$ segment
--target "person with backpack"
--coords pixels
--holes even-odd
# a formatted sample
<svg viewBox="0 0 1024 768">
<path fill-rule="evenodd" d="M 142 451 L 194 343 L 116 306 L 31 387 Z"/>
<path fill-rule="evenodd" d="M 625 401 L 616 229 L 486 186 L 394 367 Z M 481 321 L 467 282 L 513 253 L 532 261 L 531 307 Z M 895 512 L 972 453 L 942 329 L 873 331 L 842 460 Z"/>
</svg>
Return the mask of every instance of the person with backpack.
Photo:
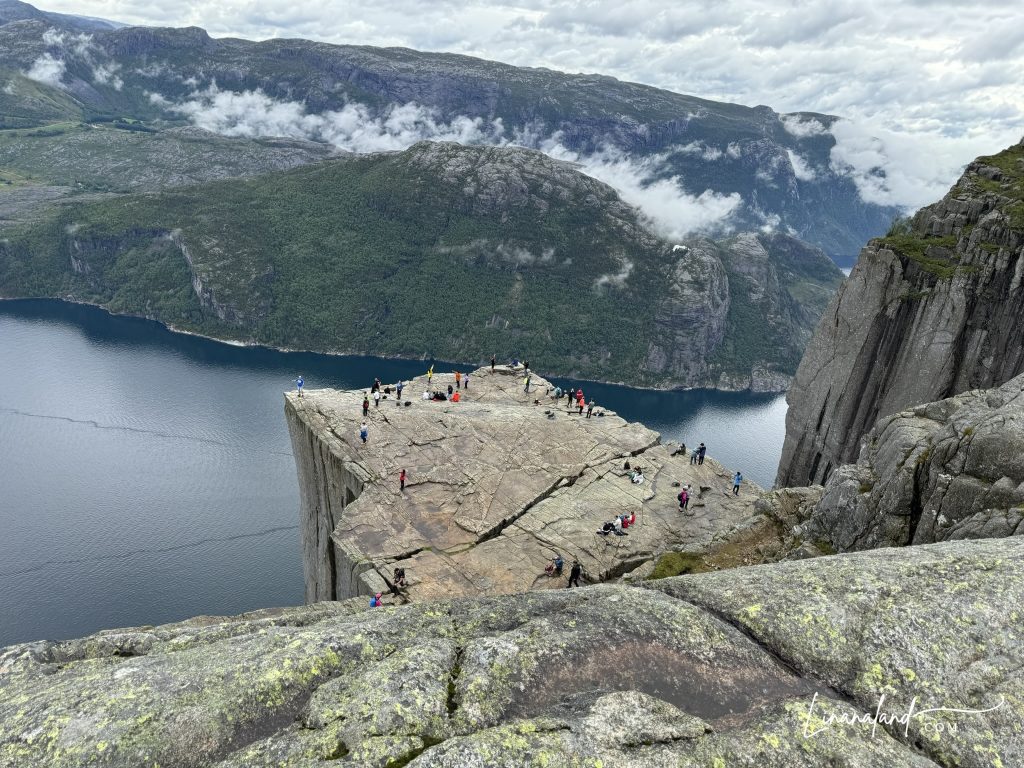
<svg viewBox="0 0 1024 768">
<path fill-rule="evenodd" d="M 301 398 L 303 396 L 303 392 L 304 380 L 301 374 L 295 382 L 297 385 L 297 396 Z"/>
<path fill-rule="evenodd" d="M 681 512 L 686 509 L 689 500 L 689 496 L 687 488 L 683 488 L 678 495 L 679 508 Z"/>
<path fill-rule="evenodd" d="M 369 397 L 367 393 L 364 393 L 364 399 L 362 405 L 362 409 L 364 418 L 368 416 L 369 402 Z"/>
</svg>

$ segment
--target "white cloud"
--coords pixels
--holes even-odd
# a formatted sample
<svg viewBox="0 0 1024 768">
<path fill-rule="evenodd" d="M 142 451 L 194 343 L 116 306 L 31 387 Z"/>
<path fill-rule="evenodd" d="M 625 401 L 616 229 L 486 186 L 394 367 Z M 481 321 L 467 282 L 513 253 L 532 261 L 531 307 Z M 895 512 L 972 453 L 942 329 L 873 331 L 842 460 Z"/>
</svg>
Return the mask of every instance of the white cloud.
<svg viewBox="0 0 1024 768">
<path fill-rule="evenodd" d="M 622 258 L 619 272 L 612 274 L 604 274 L 597 277 L 594 282 L 594 288 L 599 290 L 606 288 L 620 288 L 624 287 L 634 267 L 633 263 L 628 259 Z"/>
<path fill-rule="evenodd" d="M 780 120 L 785 130 L 796 138 L 804 138 L 821 135 L 828 133 L 827 127 L 817 120 L 813 118 L 809 118 L 805 119 L 798 115 L 781 115 Z"/>
<path fill-rule="evenodd" d="M 832 148 L 830 162 L 834 171 L 851 175 L 864 201 L 885 205 L 896 205 L 910 211 L 932 202 L 943 196 L 962 171 L 965 161 L 985 152 L 1000 149 L 1001 145 L 985 150 L 976 137 L 945 137 L 922 143 L 919 136 L 869 126 L 841 119 L 832 126 L 831 131 L 836 139 L 836 145 Z M 1007 135 L 1002 145 L 1010 143 L 1016 133 Z"/>
<path fill-rule="evenodd" d="M 786 150 L 795 176 L 799 180 L 808 182 L 813 181 L 817 178 L 816 170 L 802 157 L 792 150 Z"/>
<path fill-rule="evenodd" d="M 124 82 L 117 73 L 121 66 L 117 62 L 101 60 L 108 58 L 106 52 L 95 43 L 91 35 L 84 33 L 75 34 L 50 28 L 43 33 L 42 39 L 45 45 L 52 49 L 35 61 L 27 76 L 52 85 L 60 86 L 69 59 L 79 60 L 92 69 L 92 81 L 99 85 L 108 85 L 116 90 L 121 90 Z"/>
<path fill-rule="evenodd" d="M 204 91 L 195 93 L 185 102 L 171 106 L 172 110 L 186 116 L 197 126 L 223 135 L 252 137 L 281 136 L 323 141 L 352 152 L 366 152 L 402 150 L 421 140 L 453 141 L 466 144 L 499 142 L 503 132 L 500 121 L 487 122 L 481 119 L 459 116 L 445 123 L 433 110 L 412 103 L 389 106 L 376 116 L 364 105 L 352 103 L 339 110 L 315 114 L 309 113 L 302 102 L 275 100 L 259 90 L 240 92 L 221 90 L 214 84 Z M 150 94 L 152 103 L 167 102 L 160 94 Z"/>
<path fill-rule="evenodd" d="M 35 60 L 30 68 L 25 73 L 26 78 L 54 87 L 63 87 L 62 81 L 66 67 L 65 62 L 61 59 L 56 58 L 49 53 L 44 53 Z"/>
<path fill-rule="evenodd" d="M 698 156 L 705 161 L 712 162 L 721 159 L 724 153 L 721 149 L 707 144 L 701 141 L 698 141 L 676 147 L 671 151 Z"/>
<path fill-rule="evenodd" d="M 120 66 L 115 61 L 107 64 L 96 64 L 93 68 L 93 81 L 98 84 L 103 85 L 109 85 L 119 92 L 123 86 L 123 80 L 116 74 Z"/>
<path fill-rule="evenodd" d="M 581 171 L 613 187 L 626 202 L 638 208 L 646 216 L 653 231 L 668 239 L 677 240 L 695 232 L 709 232 L 727 228 L 729 220 L 743 202 L 738 193 L 722 195 L 707 189 L 699 195 L 688 194 L 680 186 L 678 177 L 660 178 L 668 153 L 640 158 L 628 156 L 618 149 L 607 147 L 596 153 L 585 155 L 569 150 L 562 144 L 560 136 L 555 136 L 539 144 L 538 148 L 550 156 L 578 164 Z"/>
</svg>

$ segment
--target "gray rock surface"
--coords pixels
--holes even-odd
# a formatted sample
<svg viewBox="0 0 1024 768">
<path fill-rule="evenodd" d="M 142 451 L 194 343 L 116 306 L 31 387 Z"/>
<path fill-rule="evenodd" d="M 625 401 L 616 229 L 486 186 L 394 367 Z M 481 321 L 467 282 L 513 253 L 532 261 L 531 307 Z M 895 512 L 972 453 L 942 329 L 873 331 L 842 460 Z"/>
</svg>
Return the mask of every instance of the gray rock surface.
<svg viewBox="0 0 1024 768">
<path fill-rule="evenodd" d="M 972 164 L 943 200 L 918 212 L 906 232 L 870 243 L 820 321 L 801 363 L 788 396 L 787 433 L 777 480 L 778 486 L 797 486 L 823 482 L 837 467 L 856 461 L 862 437 L 878 419 L 916 404 L 939 400 L 971 389 L 998 386 L 1024 370 L 1024 178 L 1024 144 Z"/>
<path fill-rule="evenodd" d="M 403 596 L 416 600 L 565 586 L 572 558 L 578 558 L 589 581 L 616 577 L 671 549 L 695 549 L 750 515 L 761 488 L 746 482 L 738 498 L 731 495 L 731 471 L 709 457 L 701 467 L 641 424 L 630 423 L 598 404 L 591 419 L 567 407 L 565 396 L 556 403 L 544 378 L 532 376 L 530 394 L 523 391 L 523 373 L 500 366 L 493 375 L 488 368 L 474 371 L 459 403 L 421 400 L 427 377 L 409 381 L 402 397 L 411 405 L 399 406 L 393 395 L 369 409 L 367 445 L 359 437 L 364 391 L 318 390 L 286 397 L 286 411 L 298 473 L 301 500 L 300 527 L 308 602 L 388 591 L 394 567 L 405 567 L 411 583 Z M 637 520 L 625 536 L 600 536 L 596 530 L 617 515 L 634 513 Z M 558 552 L 566 559 L 565 574 L 558 579 L 544 576 L 544 567 Z M 684 484 L 693 485 L 688 513 L 679 512 L 677 495 Z M 632 484 L 624 469 L 625 462 L 644 469 L 645 483 Z M 431 387 L 441 392 L 454 382 L 453 374 L 435 374 Z M 400 492 L 398 478 L 402 467 L 409 473 L 405 492 Z"/>
<path fill-rule="evenodd" d="M 968 538 L 990 538 L 1024 534 L 1024 374 L 995 389 L 966 392 L 952 398 L 919 406 L 882 419 L 865 438 L 858 462 L 836 469 L 825 486 L 824 496 L 806 523 L 807 537 L 827 540 L 838 551 L 845 551 Z"/>
<path fill-rule="evenodd" d="M 257 767 L 362 766 L 756 766 L 770 768 L 801 766 L 1011 766 L 1024 761 L 1024 685 L 1020 612 L 1024 586 L 1024 539 L 943 543 L 901 551 L 899 559 L 881 551 L 656 581 L 656 589 L 615 585 L 369 609 L 360 600 L 262 611 L 231 618 L 203 617 L 172 625 L 113 630 L 80 640 L 23 644 L 0 651 L 0 764 L 3 768 L 93 766 Z M 918 697 L 917 713 L 908 726 L 870 722 L 883 693 L 882 713 L 900 714 Z M 920 712 L 926 708 L 988 709 L 1003 700 L 998 709 L 980 714 Z"/>
</svg>

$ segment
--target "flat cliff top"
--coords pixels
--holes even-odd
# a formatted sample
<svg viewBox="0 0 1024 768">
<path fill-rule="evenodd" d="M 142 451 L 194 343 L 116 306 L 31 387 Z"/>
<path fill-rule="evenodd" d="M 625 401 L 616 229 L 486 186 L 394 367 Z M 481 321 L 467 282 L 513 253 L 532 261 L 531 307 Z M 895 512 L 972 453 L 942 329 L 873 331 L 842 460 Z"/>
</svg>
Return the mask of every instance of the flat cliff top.
<svg viewBox="0 0 1024 768">
<path fill-rule="evenodd" d="M 0 767 L 51 768 L 78 766 L 173 766 L 177 768 L 307 768 L 318 766 L 453 768 L 467 766 L 757 766 L 761 768 L 1017 766 L 1024 764 L 1024 661 L 1020 615 L 1024 592 L 1024 538 L 1009 538 L 876 551 L 661 580 L 649 589 L 614 585 L 368 609 L 361 600 L 261 611 L 233 618 L 203 617 L 172 625 L 107 631 L 79 641 L 23 644 L 0 651 Z"/>
<path fill-rule="evenodd" d="M 565 587 L 573 558 L 579 559 L 589 579 L 603 579 L 626 572 L 663 551 L 692 549 L 753 514 L 753 503 L 761 489 L 744 481 L 739 498 L 731 495 L 733 471 L 708 458 L 702 466 L 690 465 L 690 456 L 676 455 L 678 445 L 662 445 L 658 434 L 597 405 L 591 419 L 553 397 L 553 386 L 534 374 L 529 393 L 524 391 L 524 373 L 503 367 L 473 371 L 459 403 L 422 400 L 428 385 L 441 392 L 455 383 L 453 374 L 436 374 L 430 386 L 424 376 L 407 383 L 401 405 L 392 394 L 369 408 L 367 443 L 359 438 L 364 391 L 319 390 L 286 396 L 301 483 L 319 486 L 302 490 L 309 515 L 331 518 L 330 532 L 337 551 L 335 570 L 371 562 L 378 578 L 390 581 L 394 566 L 404 566 L 411 582 L 405 596 L 415 600 L 461 595 L 508 593 L 539 587 Z M 596 534 L 604 522 L 636 513 L 636 522 L 624 536 Z M 387 590 L 387 584 L 364 572 L 355 588 L 338 591 L 338 596 Z M 567 561 L 562 579 L 543 576 L 544 566 L 558 553 Z M 677 494 L 690 483 L 692 498 L 687 512 L 679 511 Z M 634 485 L 623 466 L 643 467 L 645 482 Z M 401 468 L 409 472 L 405 491 L 398 488 Z M 713 445 L 713 435 L 695 436 Z"/>
</svg>

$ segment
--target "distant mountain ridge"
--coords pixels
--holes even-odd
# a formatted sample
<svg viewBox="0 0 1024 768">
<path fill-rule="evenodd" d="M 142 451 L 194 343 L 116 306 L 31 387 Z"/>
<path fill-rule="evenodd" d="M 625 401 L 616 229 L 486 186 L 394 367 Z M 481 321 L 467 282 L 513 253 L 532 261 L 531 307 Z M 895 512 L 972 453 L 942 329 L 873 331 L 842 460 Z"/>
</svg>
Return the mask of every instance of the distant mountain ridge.
<svg viewBox="0 0 1024 768">
<path fill-rule="evenodd" d="M 457 139 L 468 132 L 483 143 L 513 141 L 529 146 L 587 157 L 609 151 L 640 167 L 639 187 L 661 181 L 674 186 L 693 210 L 713 220 L 718 213 L 735 232 L 768 226 L 798 236 L 838 257 L 854 254 L 867 239 L 883 232 L 897 210 L 863 202 L 852 179 L 832 167 L 830 152 L 836 141 L 827 129 L 837 118 L 813 113 L 779 115 L 766 106 L 748 107 L 705 100 L 598 75 L 575 75 L 506 65 L 464 56 L 292 40 L 250 41 L 212 38 L 200 29 L 130 28 L 93 30 L 84 55 L 56 42 L 47 29 L 67 27 L 59 18 L 27 15 L 0 26 L 0 79 L 10 77 L 7 90 L 22 90 L 24 75 L 40 62 L 62 61 L 47 71 L 54 81 L 23 86 L 49 107 L 37 114 L 25 113 L 24 100 L 0 92 L 0 117 L 16 115 L 11 127 L 29 127 L 60 119 L 129 118 L 157 124 L 192 122 L 216 131 L 255 136 L 278 130 L 294 137 L 353 143 L 331 119 L 334 114 L 364 121 L 397 144 L 372 148 L 403 148 L 419 138 Z M 394 135 L 387 133 L 398 108 L 422 110 Z M 245 121 L 264 118 L 269 106 L 275 107 L 275 123 L 252 126 Z M 623 172 L 613 161 L 608 173 Z"/>
<path fill-rule="evenodd" d="M 33 6 L 20 0 L 0 0 L 0 25 L 19 20 L 39 20 L 83 31 L 93 31 L 115 29 L 127 26 L 121 23 L 98 18 L 41 11 Z"/>
</svg>

